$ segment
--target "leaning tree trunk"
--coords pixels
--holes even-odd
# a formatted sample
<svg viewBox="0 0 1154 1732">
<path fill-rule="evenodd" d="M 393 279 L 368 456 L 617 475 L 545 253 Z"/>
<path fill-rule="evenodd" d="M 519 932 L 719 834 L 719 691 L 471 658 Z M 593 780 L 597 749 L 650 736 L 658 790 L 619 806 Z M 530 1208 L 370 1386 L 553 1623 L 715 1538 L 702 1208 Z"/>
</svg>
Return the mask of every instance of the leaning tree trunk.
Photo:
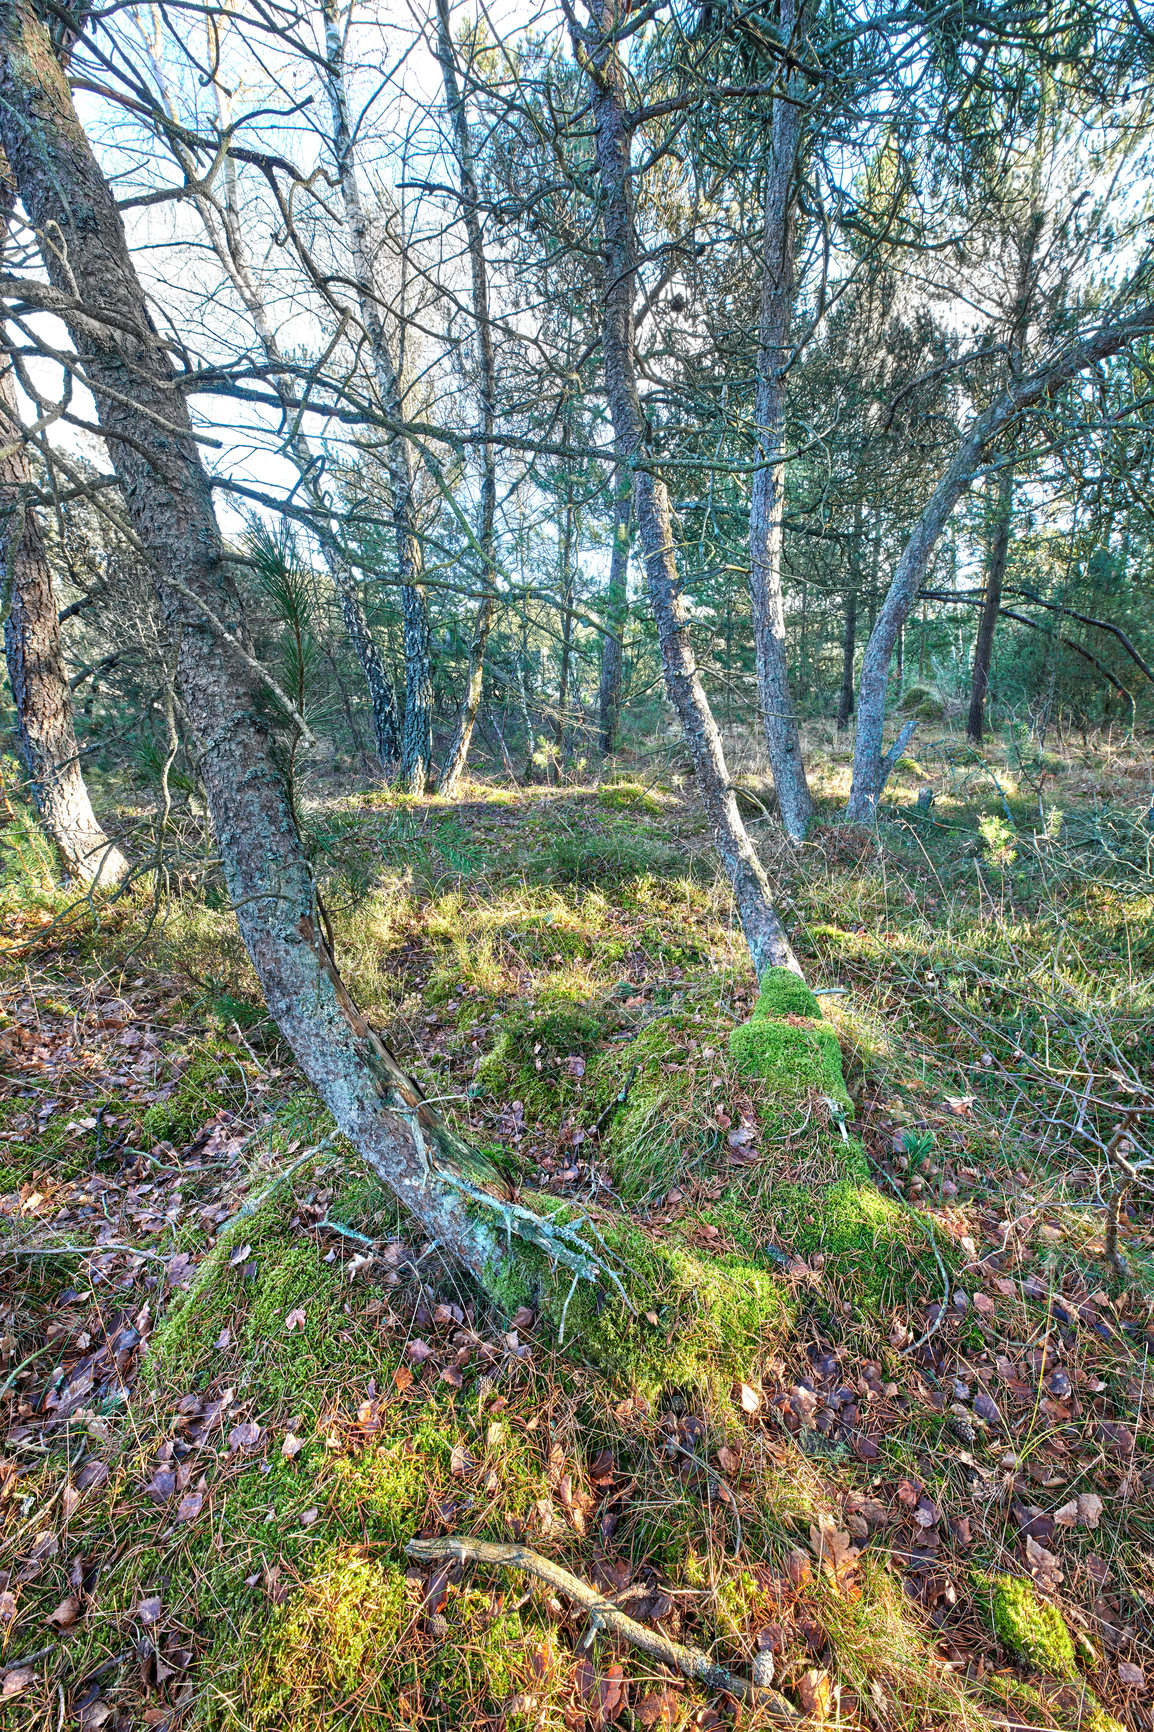
<svg viewBox="0 0 1154 1732">
<path fill-rule="evenodd" d="M 974 654 L 971 696 L 967 725 L 968 738 L 979 744 L 983 738 L 984 715 L 996 624 L 1000 608 L 1009 548 L 1013 491 L 1013 472 L 1008 466 L 1000 475 L 985 589 Z"/>
<path fill-rule="evenodd" d="M 77 352 L 72 368 L 91 390 L 133 530 L 151 567 L 158 602 L 175 645 L 177 691 L 198 736 L 199 766 L 224 873 L 241 934 L 273 1017 L 342 1131 L 420 1224 L 492 1290 L 506 1265 L 505 1230 L 542 1246 L 570 1268 L 596 1273 L 596 1257 L 557 1240 L 560 1231 L 514 1203 L 498 1174 L 454 1136 L 359 1013 L 340 977 L 286 784 L 261 715 L 241 600 L 229 571 L 183 393 L 175 384 L 169 352 L 150 319 L 112 194 L 89 148 L 46 29 L 27 0 L 5 0 L 0 6 L 0 132 L 29 222 L 39 235 L 54 235 L 42 258 Z"/>
<path fill-rule="evenodd" d="M 813 812 L 788 676 L 783 585 L 786 383 L 794 289 L 795 171 L 804 115 L 800 78 L 792 76 L 786 93 L 774 99 L 769 162 L 766 166 L 762 274 L 755 401 L 756 459 L 750 510 L 750 588 L 759 695 L 766 743 L 783 827 L 794 840 L 803 836 Z M 793 0 L 781 0 L 781 30 L 787 41 L 802 26 Z"/>
<path fill-rule="evenodd" d="M 335 0 L 322 0 L 326 55 L 324 73 L 332 121 L 331 141 L 349 236 L 360 317 L 368 341 L 382 410 L 389 424 L 387 455 L 402 604 L 405 669 L 405 704 L 402 735 L 401 778 L 409 793 L 424 794 L 431 771 L 433 700 L 427 599 L 423 581 L 423 559 L 417 520 L 412 447 L 404 432 L 404 408 L 401 378 L 390 350 L 377 290 L 370 225 L 361 200 L 345 78 L 344 38 Z"/>
<path fill-rule="evenodd" d="M 598 697 L 600 748 L 603 755 L 608 756 L 614 751 L 619 717 L 623 664 L 623 641 L 627 618 L 627 584 L 632 500 L 630 492 L 619 492 L 616 500 L 613 541 L 605 615 L 606 632 L 602 640 L 599 693 Z"/>
<path fill-rule="evenodd" d="M 739 814 L 721 738 L 697 669 L 681 593 L 667 488 L 647 465 L 646 426 L 638 390 L 634 333 L 634 301 L 638 258 L 630 186 L 631 133 L 626 117 L 623 71 L 612 34 L 620 17 L 619 0 L 604 0 L 598 29 L 583 30 L 571 21 L 575 51 L 589 78 L 601 196 L 603 233 L 602 342 L 605 382 L 618 461 L 633 473 L 633 494 L 640 544 L 661 653 L 667 693 L 679 717 L 696 769 L 698 786 L 719 853 L 731 883 L 746 940 L 758 976 L 774 965 L 801 972 L 772 903 L 769 883 Z"/>
<path fill-rule="evenodd" d="M 852 821 L 867 822 L 873 820 L 888 771 L 881 751 L 890 663 L 900 630 L 914 605 L 934 548 L 957 502 L 970 485 L 997 438 L 1034 404 L 1060 390 L 1075 377 L 1154 331 L 1154 302 L 1148 302 L 1123 317 L 1110 318 L 1087 338 L 1072 342 L 1026 376 L 1015 379 L 973 423 L 931 495 L 904 548 L 866 646 L 858 694 L 858 716 L 852 785 L 845 816 Z"/>
<path fill-rule="evenodd" d="M 29 499 L 32 486 L 26 447 L 23 442 L 11 366 L 5 362 L 0 379 L 0 564 L 7 593 L 7 613 L 4 623 L 5 651 L 15 710 L 14 740 L 28 779 L 29 791 L 43 826 L 76 880 L 114 887 L 128 872 L 128 861 L 96 820 L 81 769 L 74 730 L 72 696 L 63 663 L 58 611 L 50 567 L 36 516 Z"/>
<path fill-rule="evenodd" d="M 457 77 L 455 56 L 451 37 L 449 0 L 437 0 L 438 28 L 437 52 L 442 68 L 447 109 L 452 122 L 461 188 L 461 198 L 470 262 L 473 311 L 478 353 L 482 418 L 482 477 L 478 544 L 483 568 L 481 575 L 484 592 L 476 613 L 462 697 L 453 736 L 438 783 L 438 791 L 449 798 L 455 794 L 463 775 L 482 696 L 485 652 L 495 612 L 493 576 L 496 498 L 496 454 L 494 440 L 496 409 L 496 369 L 492 324 L 490 316 L 487 266 L 479 214 L 479 199 L 468 120 Z"/>
</svg>

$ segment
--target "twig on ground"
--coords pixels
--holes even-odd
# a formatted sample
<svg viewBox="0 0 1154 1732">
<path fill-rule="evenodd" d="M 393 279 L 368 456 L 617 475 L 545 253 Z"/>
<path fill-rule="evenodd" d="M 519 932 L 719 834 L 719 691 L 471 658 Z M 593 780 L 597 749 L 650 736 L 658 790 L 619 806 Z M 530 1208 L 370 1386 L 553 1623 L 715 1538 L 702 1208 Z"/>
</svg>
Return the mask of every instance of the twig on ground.
<svg viewBox="0 0 1154 1732">
<path fill-rule="evenodd" d="M 1125 1259 L 1118 1251 L 1118 1234 L 1121 1205 L 1126 1193 L 1137 1176 L 1135 1169 L 1123 1152 L 1130 1130 L 1138 1116 L 1137 1109 L 1129 1109 L 1124 1114 L 1105 1149 L 1107 1163 L 1118 1170 L 1119 1175 L 1108 1200 L 1105 1234 L 1105 1256 L 1117 1273 L 1123 1277 L 1128 1273 Z"/>
<path fill-rule="evenodd" d="M 713 1661 L 705 1652 L 675 1642 L 627 1616 L 597 1590 L 556 1563 L 520 1545 L 488 1543 L 461 1535 L 430 1539 L 413 1539 L 406 1547 L 406 1554 L 418 1562 L 434 1562 L 449 1559 L 463 1563 L 484 1563 L 526 1571 L 588 1611 L 592 1628 L 609 1631 L 686 1677 L 750 1703 L 763 1707 L 795 1723 L 800 1716 L 785 1698 L 771 1688 L 756 1686 L 748 1679 Z"/>
</svg>

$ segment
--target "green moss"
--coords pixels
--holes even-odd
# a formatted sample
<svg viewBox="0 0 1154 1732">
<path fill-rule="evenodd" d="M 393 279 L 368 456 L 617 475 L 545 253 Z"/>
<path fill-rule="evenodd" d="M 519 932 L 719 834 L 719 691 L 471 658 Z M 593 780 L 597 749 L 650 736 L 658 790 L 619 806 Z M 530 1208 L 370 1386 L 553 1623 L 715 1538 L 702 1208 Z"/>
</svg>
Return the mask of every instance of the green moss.
<svg viewBox="0 0 1154 1732">
<path fill-rule="evenodd" d="M 759 1076 L 773 1084 L 777 1098 L 795 1098 L 817 1090 L 835 1101 L 846 1118 L 852 1115 L 853 1105 L 844 1084 L 840 1048 L 835 1034 L 829 1028 L 804 1026 L 757 1018 L 735 1028 L 730 1036 L 730 1052 L 739 1069 L 748 1074 Z"/>
<path fill-rule="evenodd" d="M 793 1015 L 820 1021 L 822 1013 L 818 999 L 802 979 L 791 970 L 783 967 L 775 967 L 767 970 L 761 977 L 759 996 L 752 1015 L 755 1020 Z"/>
<path fill-rule="evenodd" d="M 827 1276 L 841 1278 L 847 1298 L 883 1315 L 895 1304 L 909 1305 L 940 1289 L 940 1276 L 926 1237 L 901 1206 L 866 1180 L 846 1179 L 821 1187 L 778 1185 L 770 1195 L 777 1236 L 782 1244 L 808 1258 L 819 1252 L 824 1256 Z M 951 1261 L 949 1249 L 941 1246 L 948 1267 Z"/>
<path fill-rule="evenodd" d="M 195 1282 L 154 1332 L 143 1371 L 153 1383 L 188 1389 L 219 1370 L 220 1352 L 216 1343 L 227 1324 L 236 1353 L 243 1358 L 242 1385 L 246 1392 L 310 1403 L 318 1398 L 316 1385 L 331 1361 L 331 1337 L 341 1325 L 339 1268 L 324 1264 L 312 1239 L 297 1236 L 291 1227 L 292 1195 L 283 1191 L 275 1194 L 253 1214 L 230 1225 L 201 1265 Z M 305 1323 L 289 1332 L 284 1325 L 288 1314 L 298 1308 L 305 1312 Z M 231 1267 L 232 1252 L 246 1244 L 250 1249 L 241 1266 Z M 246 1280 L 243 1270 L 253 1264 L 256 1271 Z"/>
<path fill-rule="evenodd" d="M 656 814 L 664 810 L 666 802 L 659 794 L 635 782 L 621 781 L 601 785 L 597 791 L 598 803 L 605 807 L 618 810 L 636 809 Z"/>
<path fill-rule="evenodd" d="M 408 1621 L 404 1578 L 398 1565 L 387 1565 L 344 1549 L 334 1549 L 319 1562 L 267 1639 L 257 1665 L 250 1721 L 253 1726 L 311 1727 L 339 1722 L 350 1694 L 366 1692 L 395 1701 L 394 1651 Z"/>
<path fill-rule="evenodd" d="M 689 1217 L 679 1225 L 680 1238 L 667 1233 L 659 1242 L 631 1223 L 617 1220 L 598 1221 L 598 1230 L 630 1296 L 634 1312 L 627 1311 L 611 1284 L 599 1293 L 585 1280 L 575 1286 L 563 1266 L 555 1270 L 543 1254 L 521 1244 L 494 1277 L 494 1297 L 508 1310 L 529 1302 L 544 1311 L 559 1330 L 564 1310 L 566 1350 L 586 1359 L 620 1382 L 656 1402 L 666 1390 L 697 1390 L 722 1398 L 736 1378 L 757 1379 L 757 1366 L 773 1349 L 789 1319 L 777 1280 L 751 1255 L 700 1253 L 688 1240 L 699 1221 Z M 542 1198 L 544 1209 L 556 1207 Z"/>
<path fill-rule="evenodd" d="M 844 1082 L 840 1047 L 835 1032 L 823 1023 L 817 998 L 799 977 L 786 968 L 772 968 L 763 976 L 758 1000 L 750 1020 L 734 1029 L 730 1037 L 730 1053 L 740 1070 L 771 1082 L 776 1098 L 798 1098 L 818 1089 L 836 1103 L 844 1117 L 852 1116 L 853 1107 Z"/>
<path fill-rule="evenodd" d="M 557 1122 L 580 1093 L 565 1061 L 573 1055 L 587 1060 L 606 1031 L 608 1007 L 555 1000 L 535 1014 L 520 1005 L 510 1011 L 494 1046 L 478 1066 L 474 1078 L 474 1091 L 502 1101 L 520 1099 L 528 1116 Z"/>
<path fill-rule="evenodd" d="M 1040 1597 L 1034 1585 L 1028 1578 L 999 1574 L 982 1578 L 980 1585 L 987 1596 L 993 1626 L 998 1638 L 1032 1667 L 1059 1678 L 1074 1680 L 1077 1676 L 1074 1644 L 1059 1608 Z"/>
<path fill-rule="evenodd" d="M 170 1099 L 156 1104 L 144 1112 L 141 1122 L 143 1145 L 146 1149 L 159 1141 L 166 1140 L 178 1146 L 188 1141 L 208 1118 L 229 1100 L 237 1087 L 243 1088 L 236 1067 L 236 1055 L 231 1048 L 223 1046 L 218 1050 L 200 1050 L 183 1071 L 177 1087 Z"/>
</svg>

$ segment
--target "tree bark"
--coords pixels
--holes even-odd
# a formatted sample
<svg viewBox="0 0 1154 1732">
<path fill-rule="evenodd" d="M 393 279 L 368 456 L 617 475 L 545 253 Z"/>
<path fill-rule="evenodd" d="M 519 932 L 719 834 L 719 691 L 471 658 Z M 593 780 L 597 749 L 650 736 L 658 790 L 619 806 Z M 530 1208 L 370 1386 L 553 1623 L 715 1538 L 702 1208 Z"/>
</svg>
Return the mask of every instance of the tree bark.
<svg viewBox="0 0 1154 1732">
<path fill-rule="evenodd" d="M 452 124 L 461 190 L 461 202 L 469 253 L 482 411 L 482 477 L 478 542 L 483 569 L 480 577 L 485 589 L 475 617 L 464 688 L 453 736 L 439 779 L 438 792 L 453 798 L 463 775 L 482 696 L 485 651 L 495 612 L 493 573 L 496 501 L 496 454 L 494 440 L 496 413 L 496 362 L 489 306 L 488 274 L 479 211 L 479 198 L 467 114 L 458 81 L 450 25 L 450 0 L 437 0 L 438 34 L 437 54 L 442 68 L 447 109 Z"/>
<path fill-rule="evenodd" d="M 849 821 L 868 822 L 874 818 L 883 779 L 881 748 L 890 663 L 899 631 L 916 599 L 932 552 L 960 497 L 967 490 L 997 438 L 1030 407 L 1058 391 L 1079 374 L 1154 331 L 1154 303 L 1144 303 L 1125 317 L 1111 319 L 1086 338 L 1070 343 L 1027 376 L 1014 379 L 973 422 L 927 502 L 901 554 L 864 655 L 858 695 L 858 717 L 852 786 L 846 814 Z"/>
<path fill-rule="evenodd" d="M 618 460 L 633 476 L 633 498 L 646 579 L 660 646 L 667 693 L 680 720 L 696 769 L 698 787 L 722 862 L 730 880 L 747 944 L 758 976 L 774 965 L 801 972 L 772 903 L 768 880 L 740 818 L 720 735 L 696 667 L 679 580 L 668 493 L 664 482 L 647 467 L 646 424 L 638 390 L 634 330 L 637 252 L 630 187 L 631 132 L 626 121 L 623 72 L 613 34 L 620 17 L 620 0 L 602 0 L 598 29 L 583 30 L 570 19 L 575 53 L 589 80 L 602 208 L 602 343 L 604 374 Z"/>
<path fill-rule="evenodd" d="M 615 747 L 619 716 L 623 663 L 623 642 L 628 614 L 627 589 L 632 503 L 630 491 L 618 491 L 615 508 L 614 531 L 605 614 L 606 635 L 602 638 L 599 692 L 598 701 L 600 748 L 603 756 L 610 756 Z"/>
<path fill-rule="evenodd" d="M 851 586 L 846 596 L 844 629 L 842 683 L 836 725 L 840 732 L 847 727 L 854 711 L 854 670 L 856 627 L 857 595 L 856 586 Z"/>
<path fill-rule="evenodd" d="M 970 705 L 967 726 L 968 738 L 979 744 L 983 737 L 985 702 L 988 689 L 994 635 L 1000 608 L 1009 548 L 1014 480 L 1012 470 L 1008 467 L 1000 474 L 998 488 L 984 597 L 975 644 Z"/>
<path fill-rule="evenodd" d="M 789 81 L 788 94 L 774 98 L 769 159 L 767 163 L 755 413 L 757 469 L 754 476 L 750 512 L 750 588 L 759 695 L 766 743 L 783 825 L 790 837 L 802 838 L 813 811 L 789 683 L 785 636 L 783 576 L 786 392 L 794 286 L 795 173 L 803 119 L 801 81 L 795 74 Z M 804 1 L 781 0 L 781 31 L 787 41 L 803 28 Z"/>
<path fill-rule="evenodd" d="M 81 769 L 74 727 L 71 687 L 64 668 L 57 605 L 51 571 L 37 519 L 28 497 L 32 486 L 27 451 L 23 441 L 11 366 L 5 360 L 0 378 L 0 565 L 8 597 L 4 629 L 6 658 L 15 710 L 14 740 L 28 779 L 28 789 L 43 827 L 62 857 L 72 877 L 83 883 L 114 887 L 130 869 L 122 852 L 106 835 L 95 816 Z"/>
<path fill-rule="evenodd" d="M 560 552 L 561 628 L 561 657 L 559 677 L 557 715 L 555 729 L 556 769 L 560 775 L 563 756 L 567 714 L 572 643 L 572 546 L 574 523 L 574 507 L 568 499 L 564 511 L 564 525 Z"/>
<path fill-rule="evenodd" d="M 499 1174 L 452 1133 L 361 1015 L 342 982 L 286 785 L 262 713 L 262 696 L 246 655 L 223 640 L 205 610 L 222 622 L 238 647 L 247 642 L 243 607 L 223 552 L 209 485 L 166 346 L 151 322 L 111 192 L 90 150 L 47 31 L 27 0 L 0 3 L 0 132 L 29 222 L 39 235 L 54 234 L 57 243 L 44 249 L 44 268 L 74 308 L 67 320 L 77 353 L 72 367 L 92 392 L 132 526 L 149 563 L 159 604 L 177 653 L 177 693 L 196 729 L 199 766 L 231 903 L 271 1013 L 341 1130 L 420 1224 L 491 1289 L 506 1260 L 504 1228 L 587 1270 L 589 1258 L 555 1242 L 556 1230 L 513 1203 Z"/>
<path fill-rule="evenodd" d="M 400 375 L 389 346 L 376 283 L 371 228 L 361 200 L 345 79 L 344 38 L 335 0 L 322 0 L 325 43 L 324 73 L 331 114 L 331 142 L 347 225 L 360 318 L 368 341 L 381 408 L 392 425 L 387 442 L 389 475 L 402 602 L 405 673 L 405 702 L 402 734 L 401 779 L 408 792 L 421 795 L 427 790 L 431 768 L 433 700 L 427 599 L 423 581 L 423 558 L 416 518 L 413 452 L 403 431 L 404 407 Z"/>
</svg>

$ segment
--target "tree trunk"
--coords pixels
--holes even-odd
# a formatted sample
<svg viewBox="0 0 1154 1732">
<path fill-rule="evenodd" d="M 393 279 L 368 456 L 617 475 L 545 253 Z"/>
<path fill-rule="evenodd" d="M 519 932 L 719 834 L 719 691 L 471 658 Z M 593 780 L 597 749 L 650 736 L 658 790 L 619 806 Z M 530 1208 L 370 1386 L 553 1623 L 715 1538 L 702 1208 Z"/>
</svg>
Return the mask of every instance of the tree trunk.
<svg viewBox="0 0 1154 1732">
<path fill-rule="evenodd" d="M 293 401 L 294 386 L 244 241 L 235 161 L 227 155 L 223 166 L 224 198 L 216 203 L 200 197 L 194 201 L 215 254 L 251 318 L 271 372 L 271 382 L 283 404 L 286 426 L 294 430 L 284 446 L 301 478 L 302 487 L 314 516 L 314 525 L 353 652 L 362 670 L 369 695 L 377 753 L 385 773 L 392 773 L 400 755 L 400 722 L 396 693 L 365 616 L 354 573 L 338 542 L 331 504 L 323 492 L 323 461 L 300 426 L 301 418 Z M 229 97 L 217 78 L 213 84 L 222 136 L 227 136 L 231 120 Z M 186 173 L 194 183 L 197 177 L 195 160 L 177 144 Z"/>
<path fill-rule="evenodd" d="M 856 584 L 849 589 L 846 597 L 844 630 L 842 682 L 837 719 L 837 727 L 840 732 L 847 727 L 854 711 L 854 670 L 857 600 Z"/>
<path fill-rule="evenodd" d="M 159 604 L 177 653 L 177 690 L 196 730 L 200 772 L 231 901 L 270 1011 L 345 1136 L 421 1225 L 492 1290 L 506 1261 L 505 1228 L 588 1270 L 591 1257 L 556 1245 L 554 1228 L 513 1204 L 501 1177 L 452 1133 L 359 1013 L 341 979 L 286 785 L 257 701 L 242 604 L 224 556 L 207 478 L 166 347 L 152 325 L 111 193 L 84 136 L 46 30 L 27 0 L 6 0 L 0 7 L 0 132 L 30 225 L 57 240 L 44 248 L 44 267 L 61 294 L 77 357 L 73 368 L 91 390 L 133 530 L 150 565 Z M 209 611 L 228 630 L 230 643 L 208 619 Z"/>
<path fill-rule="evenodd" d="M 634 337 L 634 306 L 637 260 L 629 176 L 632 138 L 625 117 L 624 78 L 613 35 L 619 16 L 619 0 L 605 0 L 600 16 L 601 30 L 583 31 L 571 22 L 575 51 L 589 79 L 601 195 L 603 232 L 602 341 L 605 382 L 618 461 L 633 474 L 633 494 L 640 544 L 661 653 L 667 693 L 679 717 L 696 769 L 698 786 L 717 847 L 732 886 L 745 937 L 758 976 L 774 965 L 801 972 L 772 903 L 769 883 L 740 818 L 720 735 L 696 667 L 680 586 L 667 487 L 649 468 L 644 415 L 638 391 Z"/>
<path fill-rule="evenodd" d="M 782 575 L 785 466 L 786 379 L 794 289 L 794 181 L 803 117 L 799 77 L 790 79 L 789 96 L 775 97 L 766 181 L 755 417 L 758 468 L 754 475 L 750 511 L 750 589 L 759 694 L 767 748 L 784 829 L 795 839 L 802 837 L 813 812 L 788 676 Z M 781 0 L 781 32 L 787 40 L 801 26 L 795 0 Z"/>
<path fill-rule="evenodd" d="M 1008 467 L 1000 473 L 983 605 L 977 633 L 974 655 L 971 697 L 967 726 L 968 738 L 979 744 L 983 738 L 984 715 L 995 629 L 1001 602 L 1009 546 L 1014 482 L 1012 469 Z"/>
<path fill-rule="evenodd" d="M 11 367 L 5 360 L 0 378 L 0 569 L 7 575 L 8 607 L 4 625 L 5 651 L 15 710 L 14 740 L 28 779 L 29 791 L 45 831 L 58 849 L 72 876 L 85 884 L 117 885 L 128 871 L 128 862 L 96 820 L 81 770 L 74 730 L 72 694 L 63 663 L 57 605 L 51 572 L 37 519 L 28 497 L 32 486 L 27 453 L 23 440 Z"/>
<path fill-rule="evenodd" d="M 555 738 L 557 769 L 559 775 L 562 763 L 567 713 L 572 642 L 572 604 L 573 596 L 571 559 L 574 519 L 574 511 L 571 502 L 567 502 L 565 508 L 564 527 L 560 552 L 561 570 L 561 630 L 562 642 Z"/>
<path fill-rule="evenodd" d="M 494 440 L 496 409 L 496 366 L 489 306 L 488 276 L 479 212 L 479 199 L 467 115 L 457 78 L 455 57 L 451 35 L 449 0 L 437 0 L 438 32 L 438 57 L 441 62 L 447 107 L 453 127 L 470 264 L 474 321 L 477 341 L 483 431 L 481 504 L 478 542 L 483 567 L 481 578 L 485 591 L 476 613 L 463 694 L 453 736 L 439 780 L 439 793 L 452 798 L 463 775 L 482 694 L 485 651 L 495 612 L 493 577 L 496 498 L 496 458 Z"/>
<path fill-rule="evenodd" d="M 598 705 L 599 715 L 600 748 L 603 756 L 609 756 L 615 748 L 619 716 L 623 663 L 623 640 L 628 616 L 627 591 L 632 500 L 630 492 L 619 491 L 616 499 L 613 540 L 605 615 L 606 634 L 602 640 Z"/>
<path fill-rule="evenodd" d="M 422 794 L 427 790 L 431 766 L 433 701 L 427 598 L 423 583 L 423 558 L 416 520 L 413 451 L 403 431 L 404 409 L 401 380 L 389 346 L 377 292 L 370 225 L 360 198 L 345 79 L 344 38 L 335 0 L 322 0 L 325 41 L 324 73 L 332 121 L 331 141 L 349 236 L 360 317 L 369 345 L 382 412 L 392 424 L 387 440 L 389 474 L 402 601 L 405 666 L 405 704 L 402 736 L 401 779 L 409 793 Z"/>
<path fill-rule="evenodd" d="M 873 820 L 884 779 L 881 749 L 890 663 L 899 631 L 915 601 L 934 548 L 960 497 L 968 488 L 995 441 L 1025 410 L 1064 387 L 1070 380 L 1154 330 L 1154 303 L 1145 303 L 1125 317 L 1110 319 L 1087 338 L 1071 343 L 1025 377 L 1015 379 L 972 424 L 922 512 L 904 548 L 866 647 L 858 693 L 858 718 L 852 786 L 846 814 L 851 821 L 867 822 Z"/>
</svg>

